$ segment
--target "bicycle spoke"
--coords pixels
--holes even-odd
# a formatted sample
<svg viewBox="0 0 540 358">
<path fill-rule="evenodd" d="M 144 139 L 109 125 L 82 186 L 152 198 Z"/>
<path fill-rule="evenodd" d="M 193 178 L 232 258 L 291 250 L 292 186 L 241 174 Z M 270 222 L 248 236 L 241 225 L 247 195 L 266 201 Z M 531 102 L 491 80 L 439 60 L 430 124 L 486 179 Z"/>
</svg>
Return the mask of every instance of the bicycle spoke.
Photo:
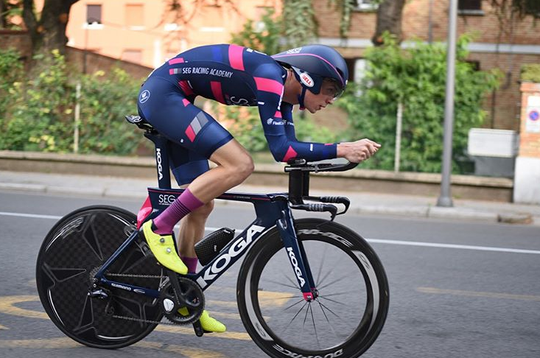
<svg viewBox="0 0 540 358">
<path fill-rule="evenodd" d="M 319 295 L 326 298 L 328 297 L 339 296 L 347 294 L 356 294 L 359 292 L 350 291 L 346 292 L 338 292 L 329 294 Z"/>
<path fill-rule="evenodd" d="M 321 298 L 337 304 L 344 306 L 349 306 L 348 304 L 332 299 L 330 299 L 325 296 L 320 296 L 317 298 Z"/>
<path fill-rule="evenodd" d="M 336 284 L 344 280 L 349 278 L 348 276 L 344 276 L 338 279 L 333 279 L 332 282 L 327 284 L 328 285 L 321 286 L 319 285 L 318 289 L 320 290 L 331 286 Z"/>
<path fill-rule="evenodd" d="M 298 287 L 295 282 L 289 279 L 289 281 L 293 283 L 295 285 L 289 285 L 285 284 L 282 282 L 277 281 L 268 279 L 266 282 L 271 283 L 273 283 L 277 285 L 286 287 L 296 289 L 297 291 Z"/>
<path fill-rule="evenodd" d="M 285 311 L 303 302 L 306 302 L 303 298 L 302 299 L 291 305 L 285 308 L 284 311 Z"/>
<path fill-rule="evenodd" d="M 317 274 L 316 284 L 318 285 L 320 281 L 321 284 L 322 282 L 320 279 L 322 274 L 323 268 L 325 262 L 327 250 L 326 248 L 323 252 L 323 257 L 322 255 L 321 261 L 319 265 L 319 270 Z"/>
<path fill-rule="evenodd" d="M 345 319 L 347 318 L 342 317 L 331 309 L 326 305 L 318 300 L 318 302 L 320 305 L 322 311 L 326 310 L 332 314 L 342 322 L 346 324 L 350 329 L 350 332 L 353 332 L 356 328 L 355 326 L 350 324 L 350 320 Z M 332 327 L 332 329 L 338 339 L 340 337 L 339 336 L 335 331 Z M 327 321 L 329 322 L 331 326 L 332 324 L 330 320 Z M 360 324 L 360 318 L 357 323 Z M 325 312 L 325 317 L 327 317 L 326 313 Z"/>
<path fill-rule="evenodd" d="M 317 342 L 318 347 L 321 348 L 320 340 L 318 334 L 316 326 L 315 321 L 313 310 L 311 303 L 310 303 L 308 307 L 308 311 L 310 311 L 315 335 Z"/>
<path fill-rule="evenodd" d="M 291 320 L 286 327 L 285 326 L 284 332 L 289 328 L 292 323 L 298 316 L 302 311 L 306 305 L 307 304 L 308 304 L 306 301 L 305 303 L 292 318 Z"/>
<path fill-rule="evenodd" d="M 342 319 L 342 317 L 340 316 L 331 309 L 326 306 L 326 305 L 319 301 L 319 304 L 335 316 L 340 319 Z"/>
<path fill-rule="evenodd" d="M 334 334 L 335 337 L 338 338 L 340 338 L 339 337 L 332 323 L 328 317 L 328 316 L 325 311 L 321 302 L 317 301 L 317 302 L 319 305 L 319 307 L 325 318 L 327 322 L 330 326 L 330 328 Z"/>
<path fill-rule="evenodd" d="M 334 269 L 335 268 L 331 268 L 321 280 L 316 282 L 316 283 L 317 286 L 321 286 L 329 276 L 333 273 Z M 321 266 L 321 270 L 322 272 L 322 268 Z"/>
</svg>

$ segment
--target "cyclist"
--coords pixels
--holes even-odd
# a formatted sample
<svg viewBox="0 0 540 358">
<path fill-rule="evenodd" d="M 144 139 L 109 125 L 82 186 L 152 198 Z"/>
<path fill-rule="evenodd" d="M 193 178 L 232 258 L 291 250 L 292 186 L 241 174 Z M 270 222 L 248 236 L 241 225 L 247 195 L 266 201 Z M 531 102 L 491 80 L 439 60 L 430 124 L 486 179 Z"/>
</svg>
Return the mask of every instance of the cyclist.
<svg viewBox="0 0 540 358">
<path fill-rule="evenodd" d="M 356 163 L 366 160 L 377 152 L 380 144 L 368 139 L 343 143 L 315 143 L 297 141 L 293 121 L 293 105 L 299 104 L 300 108 L 314 113 L 333 103 L 342 93 L 347 85 L 348 69 L 342 56 L 333 48 L 321 45 L 309 45 L 293 49 L 271 56 L 241 46 L 224 44 L 198 47 L 179 54 L 152 72 L 140 89 L 138 103 L 139 114 L 171 141 L 171 169 L 179 185 L 187 185 L 187 189 L 169 207 L 153 220 L 145 223 L 141 230 L 157 260 L 166 267 L 180 274 L 196 271 L 197 263 L 194 245 L 203 235 L 206 220 L 213 208 L 213 199 L 244 181 L 254 170 L 253 160 L 247 151 L 211 115 L 194 105 L 195 97 L 200 96 L 228 105 L 258 106 L 265 136 L 275 160 L 286 162 L 297 157 L 312 161 L 341 157 Z M 204 311 L 199 321 L 206 332 L 225 332 L 225 326 Z M 179 257 L 174 248 L 173 227 L 182 219 L 178 240 Z M 217 165 L 209 171 L 208 159 Z"/>
</svg>

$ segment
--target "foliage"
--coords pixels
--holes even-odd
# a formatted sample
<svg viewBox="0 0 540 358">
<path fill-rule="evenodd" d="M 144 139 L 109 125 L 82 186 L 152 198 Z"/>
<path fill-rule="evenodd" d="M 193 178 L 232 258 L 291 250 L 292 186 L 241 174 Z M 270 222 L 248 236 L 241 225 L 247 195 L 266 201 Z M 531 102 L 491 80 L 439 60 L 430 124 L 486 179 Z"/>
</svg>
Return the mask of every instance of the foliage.
<svg viewBox="0 0 540 358">
<path fill-rule="evenodd" d="M 352 86 L 337 104 L 347 111 L 350 123 L 360 137 L 367 137 L 381 143 L 382 147 L 378 154 L 365 163 L 364 167 L 391 170 L 394 164 L 396 120 L 397 104 L 401 101 L 404 107 L 403 114 L 402 148 L 407 148 L 401 152 L 401 169 L 407 171 L 440 172 L 441 167 L 446 75 L 446 47 L 442 44 L 426 44 L 417 42 L 415 46 L 406 51 L 400 48 L 393 37 L 385 34 L 384 45 L 368 50 L 365 56 L 369 63 L 364 80 L 358 88 Z M 455 172 L 463 171 L 459 166 L 465 151 L 468 132 L 470 128 L 482 125 L 486 113 L 480 108 L 486 92 L 497 87 L 501 76 L 495 72 L 475 71 L 472 65 L 466 62 L 469 37 L 464 36 L 459 39 L 456 57 L 456 75 L 454 121 L 453 168 Z"/>
<path fill-rule="evenodd" d="M 13 150 L 33 150 L 56 151 L 69 145 L 69 135 L 73 131 L 68 124 L 73 108 L 74 97 L 72 84 L 65 80 L 69 77 L 66 63 L 61 55 L 56 50 L 51 57 L 38 56 L 35 61 L 40 64 L 40 72 L 36 71 L 37 75 L 32 77 L 24 84 L 17 87 L 18 93 L 13 98 L 16 105 L 11 114 L 12 118 L 6 123 L 6 136 L 4 146 Z"/>
<path fill-rule="evenodd" d="M 521 72 L 521 80 L 527 82 L 531 82 L 540 83 L 540 64 L 527 64 L 522 67 Z"/>
<path fill-rule="evenodd" d="M 312 0 L 283 0 L 283 21 L 282 23 L 284 36 L 287 43 L 287 47 L 297 47 L 312 42 L 317 36 L 317 31 L 318 25 L 316 21 Z"/>
<path fill-rule="evenodd" d="M 222 108 L 215 103 L 214 109 L 223 111 L 226 119 L 232 123 L 227 127 L 231 133 L 245 148 L 252 152 L 267 151 L 268 147 L 257 108 L 252 107 L 239 109 L 230 107 Z M 281 18 L 275 18 L 274 10 L 270 10 L 263 16 L 262 21 L 264 25 L 264 30 L 260 32 L 256 31 L 253 20 L 248 20 L 240 33 L 233 35 L 232 42 L 241 45 L 246 46 L 265 53 L 277 53 L 284 49 L 279 47 L 279 40 L 282 34 L 283 24 L 286 20 L 285 15 Z M 297 138 L 304 141 L 327 142 L 332 142 L 336 141 L 337 135 L 333 133 L 330 129 L 320 126 L 316 126 L 311 119 L 295 120 L 295 130 Z"/>
<path fill-rule="evenodd" d="M 537 0 L 489 0 L 490 4 L 495 8 L 497 12 L 510 12 L 515 14 L 521 19 L 527 16 L 532 16 L 536 18 L 540 18 L 540 2 Z"/>
<path fill-rule="evenodd" d="M 12 20 L 22 16 L 22 0 L 0 0 L 0 29 L 18 30 L 22 29 L 20 25 Z"/>
<path fill-rule="evenodd" d="M 280 17 L 276 17 L 274 9 L 270 8 L 263 16 L 260 23 L 262 23 L 261 29 L 256 28 L 256 24 L 253 20 L 249 19 L 245 23 L 241 32 L 233 35 L 231 42 L 236 44 L 255 49 L 265 53 L 272 54 L 280 52 L 281 50 L 279 42 L 281 36 L 280 27 L 282 22 Z"/>
<path fill-rule="evenodd" d="M 11 101 L 11 95 L 16 92 L 13 87 L 17 82 L 17 80 L 23 75 L 23 63 L 19 59 L 19 53 L 11 48 L 7 50 L 0 50 L 0 128 L 2 125 L 1 121 L 5 114 L 8 106 Z"/>
<path fill-rule="evenodd" d="M 225 107 L 225 116 L 231 123 L 228 128 L 232 135 L 250 152 L 256 152 L 267 151 L 268 147 L 257 108 L 251 107 L 238 110 L 237 108 Z M 296 136 L 298 140 L 305 141 L 327 143 L 338 141 L 339 135 L 335 133 L 327 127 L 316 125 L 312 120 L 302 118 L 298 115 L 294 122 Z"/>
<path fill-rule="evenodd" d="M 115 69 L 106 77 L 104 71 L 99 71 L 92 75 L 82 76 L 81 118 L 80 153 L 101 153 L 132 154 L 139 145 L 143 137 L 135 128 L 124 120 L 124 116 L 136 110 L 137 106 L 136 102 L 140 81 L 135 80 L 124 71 L 119 69 Z"/>
<path fill-rule="evenodd" d="M 41 65 L 34 73 L 38 74 L 24 81 L 20 74 L 12 78 L 2 77 L 2 83 L 7 83 L 10 89 L 9 94 L 10 101 L 6 107 L 4 113 L 0 113 L 0 123 L 2 134 L 0 141 L 0 149 L 58 152 L 73 152 L 74 115 L 76 100 L 76 84 L 81 83 L 82 87 L 80 103 L 81 109 L 80 141 L 79 148 L 81 153 L 125 154 L 131 154 L 141 141 L 131 126 L 122 119 L 124 115 L 133 111 L 136 106 L 138 83 L 129 77 L 124 71 L 116 70 L 106 79 L 103 72 L 92 75 L 80 75 L 70 69 L 60 51 L 53 51 L 51 56 L 37 57 L 35 62 Z"/>
</svg>

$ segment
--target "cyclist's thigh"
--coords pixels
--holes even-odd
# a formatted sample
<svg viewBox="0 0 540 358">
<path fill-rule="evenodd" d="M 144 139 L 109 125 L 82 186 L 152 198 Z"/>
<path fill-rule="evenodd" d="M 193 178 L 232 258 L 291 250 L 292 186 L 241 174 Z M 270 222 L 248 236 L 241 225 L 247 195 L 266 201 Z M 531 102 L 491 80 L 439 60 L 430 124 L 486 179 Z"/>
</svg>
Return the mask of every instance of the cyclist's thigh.
<svg viewBox="0 0 540 358">
<path fill-rule="evenodd" d="M 171 141 L 172 171 L 180 185 L 191 182 L 196 177 L 208 170 L 207 160 L 218 148 L 227 143 L 234 137 L 210 115 L 191 103 L 181 91 L 173 83 L 161 78 L 149 78 L 141 89 L 139 97 L 139 113 L 161 133 Z"/>
<path fill-rule="evenodd" d="M 196 152 L 187 149 L 171 141 L 169 144 L 170 160 L 170 166 L 173 174 L 179 186 L 190 183 L 199 176 L 209 170 L 208 159 Z"/>
</svg>

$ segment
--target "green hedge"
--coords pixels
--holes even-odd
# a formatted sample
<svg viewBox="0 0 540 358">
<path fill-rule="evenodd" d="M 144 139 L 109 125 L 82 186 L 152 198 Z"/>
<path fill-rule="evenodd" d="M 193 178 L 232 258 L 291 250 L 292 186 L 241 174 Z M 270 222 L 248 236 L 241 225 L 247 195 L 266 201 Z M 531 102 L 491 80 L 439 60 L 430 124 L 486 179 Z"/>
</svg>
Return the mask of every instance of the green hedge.
<svg viewBox="0 0 540 358">
<path fill-rule="evenodd" d="M 362 167 L 392 170 L 394 166 L 397 107 L 400 101 L 403 105 L 403 124 L 400 168 L 404 171 L 427 172 L 440 172 L 442 159 L 446 74 L 446 46 L 442 44 L 428 44 L 417 42 L 412 48 L 403 49 L 387 34 L 383 46 L 367 49 L 365 57 L 368 62 L 366 74 L 360 86 L 350 86 L 346 94 L 336 103 L 347 111 L 353 131 L 350 133 L 358 139 L 365 137 L 372 139 L 382 144 L 381 150 L 372 158 L 364 163 Z M 486 114 L 481 106 L 486 94 L 498 86 L 501 76 L 497 71 L 489 72 L 475 70 L 472 64 L 467 62 L 467 46 L 470 40 L 466 35 L 459 39 L 456 57 L 456 73 L 453 150 L 453 171 L 457 173 L 467 172 L 465 153 L 469 128 L 482 126 Z"/>
<path fill-rule="evenodd" d="M 521 80 L 525 82 L 531 82 L 540 83 L 540 64 L 527 64 L 522 67 L 521 74 Z"/>
<path fill-rule="evenodd" d="M 74 125 L 77 83 L 81 85 L 80 108 L 80 126 L 79 153 L 119 154 L 118 155 L 132 154 L 139 145 L 145 141 L 140 132 L 124 120 L 124 115 L 136 112 L 136 99 L 141 80 L 132 79 L 124 70 L 116 69 L 107 74 L 101 71 L 88 75 L 83 75 L 69 67 L 64 57 L 57 52 L 53 52 L 51 57 L 36 58 L 39 68 L 33 68 L 27 79 L 22 71 L 22 66 L 14 50 L 0 51 L 0 73 L 1 77 L 0 94 L 0 127 L 2 133 L 0 140 L 0 149 L 9 150 L 58 152 L 72 152 L 74 147 Z"/>
</svg>

